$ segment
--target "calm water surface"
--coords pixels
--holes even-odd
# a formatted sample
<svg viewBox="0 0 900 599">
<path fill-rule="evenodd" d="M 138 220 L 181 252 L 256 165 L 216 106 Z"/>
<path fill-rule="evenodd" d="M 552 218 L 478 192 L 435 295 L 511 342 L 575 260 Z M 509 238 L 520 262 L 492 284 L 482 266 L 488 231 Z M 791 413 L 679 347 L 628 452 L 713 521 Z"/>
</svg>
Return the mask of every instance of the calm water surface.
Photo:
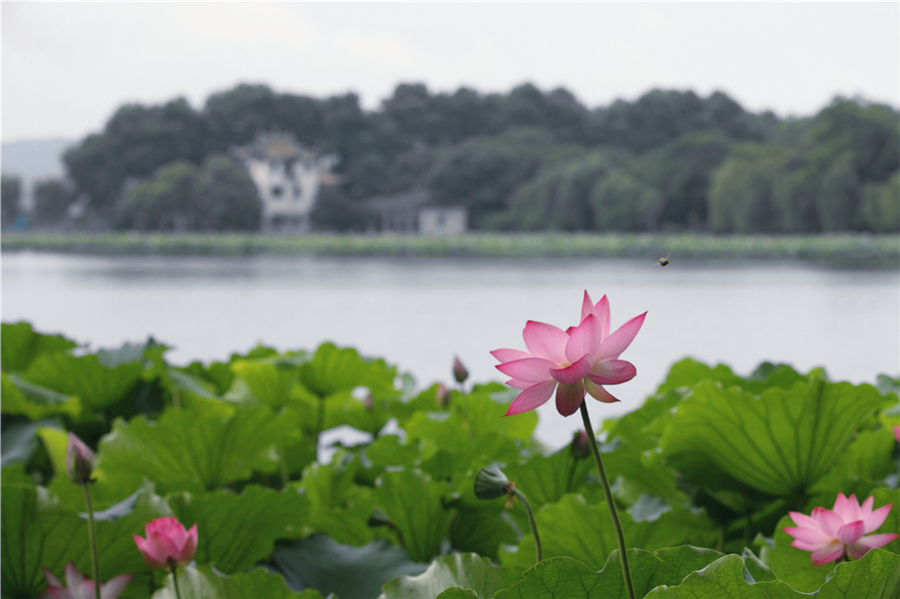
<svg viewBox="0 0 900 599">
<path fill-rule="evenodd" d="M 746 263 L 704 263 L 674 260 L 664 269 L 653 261 L 611 260 L 515 260 L 273 257 L 227 258 L 169 257 L 89 257 L 21 252 L 2 255 L 2 321 L 29 320 L 40 332 L 60 332 L 95 349 L 143 341 L 150 335 L 174 348 L 166 355 L 172 364 L 227 359 L 231 352 L 245 352 L 260 342 L 280 350 L 314 348 L 325 340 L 356 348 L 365 355 L 383 357 L 415 376 L 421 388 L 435 381 L 451 382 L 450 365 L 455 354 L 467 365 L 473 381 L 504 380 L 488 351 L 502 347 L 524 348 L 520 333 L 528 318 L 566 327 L 577 323 L 583 291 L 587 289 L 597 301 L 604 293 L 610 297 L 613 329 L 640 312 L 649 311 L 643 330 L 622 357 L 636 364 L 639 374 L 633 381 L 609 389 L 623 401 L 613 406 L 590 402 L 595 420 L 632 409 L 661 382 L 671 364 L 687 355 L 709 363 L 727 362 L 738 374 L 749 374 L 761 361 L 786 362 L 803 371 L 823 365 L 832 379 L 872 383 L 878 373 L 897 375 L 900 370 L 900 273 L 893 271 L 845 271 L 800 264 Z M 577 414 L 563 420 L 550 402 L 539 410 L 538 436 L 550 446 L 562 446 L 581 425 Z"/>
</svg>

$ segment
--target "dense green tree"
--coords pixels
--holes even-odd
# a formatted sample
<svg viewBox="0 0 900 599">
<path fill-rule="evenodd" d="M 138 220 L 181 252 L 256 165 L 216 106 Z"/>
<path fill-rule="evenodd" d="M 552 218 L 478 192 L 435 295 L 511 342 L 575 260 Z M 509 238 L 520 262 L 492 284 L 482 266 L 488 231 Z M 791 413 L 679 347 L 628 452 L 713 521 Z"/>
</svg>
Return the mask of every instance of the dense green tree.
<svg viewBox="0 0 900 599">
<path fill-rule="evenodd" d="M 620 152 L 608 150 L 601 150 L 585 155 L 580 154 L 572 159 L 556 164 L 551 163 L 536 176 L 518 188 L 511 198 L 507 218 L 495 220 L 496 225 L 508 229 L 538 230 L 545 229 L 568 231 L 591 230 L 596 225 L 595 207 L 591 199 L 593 188 L 609 173 L 625 161 L 627 157 Z"/>
<path fill-rule="evenodd" d="M 66 219 L 68 211 L 77 198 L 77 193 L 72 182 L 64 179 L 46 179 L 35 183 L 33 194 L 34 202 L 33 218 L 35 226 L 50 226 L 58 224 Z"/>
<path fill-rule="evenodd" d="M 589 200 L 593 209 L 594 223 L 597 229 L 604 231 L 652 231 L 658 229 L 660 216 L 663 206 L 663 196 L 657 189 L 643 182 L 625 169 L 616 169 L 609 173 L 595 184 L 591 191 Z"/>
<path fill-rule="evenodd" d="M 199 114 L 194 111 L 184 99 L 177 99 L 160 106 L 147 107 L 134 104 L 122 106 L 106 124 L 103 134 L 89 136 L 81 144 L 66 152 L 63 158 L 69 174 L 79 188 L 88 194 L 94 207 L 102 212 L 111 212 L 120 196 L 122 187 L 128 179 L 147 177 L 160 167 L 173 161 L 184 160 L 199 163 L 204 155 L 205 123 Z"/>
<path fill-rule="evenodd" d="M 2 219 L 2 227 L 5 228 L 11 225 L 19 215 L 22 186 L 21 178 L 17 176 L 8 176 L 4 175 L 0 181 L 0 219 Z"/>
<path fill-rule="evenodd" d="M 118 211 L 118 227 L 126 229 L 161 231 L 185 231 L 194 229 L 196 212 L 194 208 L 195 192 L 199 176 L 198 168 L 187 161 L 179 161 L 161 167 L 152 177 L 136 183 L 126 191 L 124 201 Z"/>
<path fill-rule="evenodd" d="M 894 172 L 893 176 L 884 183 L 870 183 L 863 186 L 862 191 L 862 203 L 860 211 L 862 222 L 862 227 L 874 232 L 900 232 L 900 170 Z"/>
<path fill-rule="evenodd" d="M 629 168 L 640 179 L 659 190 L 663 197 L 663 204 L 659 219 L 659 227 L 670 229 L 704 229 L 707 221 L 709 184 L 712 174 L 724 160 L 731 145 L 724 135 L 718 132 L 704 133 L 690 133 L 662 147 L 647 153 L 632 162 Z"/>
<path fill-rule="evenodd" d="M 709 227 L 711 231 L 746 233 L 778 231 L 779 219 L 772 197 L 773 182 L 779 171 L 790 156 L 790 149 L 782 146 L 757 144 L 739 144 L 731 148 L 726 159 L 711 177 L 709 192 Z"/>
<path fill-rule="evenodd" d="M 213 154 L 206 159 L 195 184 L 191 205 L 194 211 L 193 228 L 200 231 L 253 231 L 260 229 L 262 206 L 256 186 L 244 168 L 227 156 L 220 154 Z"/>
</svg>

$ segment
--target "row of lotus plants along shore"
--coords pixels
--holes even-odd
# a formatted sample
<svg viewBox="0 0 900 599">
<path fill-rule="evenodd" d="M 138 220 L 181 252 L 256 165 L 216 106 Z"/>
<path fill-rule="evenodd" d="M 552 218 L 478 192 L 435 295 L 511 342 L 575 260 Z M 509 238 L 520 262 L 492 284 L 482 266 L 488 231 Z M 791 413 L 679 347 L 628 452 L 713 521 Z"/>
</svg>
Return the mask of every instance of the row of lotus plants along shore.
<svg viewBox="0 0 900 599">
<path fill-rule="evenodd" d="M 614 387 L 635 377 L 639 368 L 622 357 L 648 317 L 641 313 L 613 329 L 608 298 L 595 302 L 586 291 L 567 328 L 529 320 L 521 346 L 510 333 L 510 347 L 491 351 L 506 382 L 472 383 L 461 360 L 448 364 L 448 381 L 422 389 L 396 366 L 326 342 L 315 349 L 280 352 L 262 345 L 224 361 L 176 366 L 166 361 L 167 347 L 154 340 L 95 352 L 61 335 L 39 333 L 27 322 L 2 324 L 2 575 L 0 593 L 9 598 L 99 599 L 279 598 L 396 599 L 767 598 L 870 599 L 900 596 L 900 402 L 900 379 L 881 374 L 872 385 L 830 381 L 822 369 L 800 374 L 789 366 L 763 363 L 747 377 L 688 358 L 675 363 L 655 393 L 640 403 Z M 552 400 L 560 417 L 579 418 L 583 427 L 567 446 L 552 452 L 535 440 L 536 407 Z M 633 410 L 620 417 L 605 417 L 607 403 L 634 402 Z"/>
</svg>

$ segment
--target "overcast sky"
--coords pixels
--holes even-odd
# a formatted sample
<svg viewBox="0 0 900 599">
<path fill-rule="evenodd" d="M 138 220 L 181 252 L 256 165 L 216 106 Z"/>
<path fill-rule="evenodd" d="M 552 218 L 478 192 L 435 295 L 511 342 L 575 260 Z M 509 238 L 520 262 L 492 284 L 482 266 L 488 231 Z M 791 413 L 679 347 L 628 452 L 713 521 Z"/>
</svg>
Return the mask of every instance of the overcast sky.
<svg viewBox="0 0 900 599">
<path fill-rule="evenodd" d="M 652 88 L 691 90 L 703 95 L 722 90 L 752 111 L 773 110 L 780 116 L 814 114 L 838 94 L 900 105 L 900 3 L 509 3 L 2 3 L 2 141 L 56 137 L 77 138 L 100 130 L 118 106 L 128 101 L 154 105 L 182 95 L 199 109 L 209 94 L 243 83 L 266 83 L 275 90 L 319 97 L 354 91 L 365 107 L 375 109 L 399 82 L 423 82 L 435 93 L 467 86 L 482 92 L 505 92 L 526 81 L 546 91 L 562 85 L 590 108 L 607 105 L 616 99 L 634 99 Z"/>
</svg>

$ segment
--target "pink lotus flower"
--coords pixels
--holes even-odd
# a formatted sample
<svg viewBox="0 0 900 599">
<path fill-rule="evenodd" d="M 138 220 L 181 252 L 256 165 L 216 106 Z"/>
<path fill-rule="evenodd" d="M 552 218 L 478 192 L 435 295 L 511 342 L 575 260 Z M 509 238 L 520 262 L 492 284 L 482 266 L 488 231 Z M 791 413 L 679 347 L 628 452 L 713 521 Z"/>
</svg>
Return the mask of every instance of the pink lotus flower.
<svg viewBox="0 0 900 599">
<path fill-rule="evenodd" d="M 41 599 L 95 599 L 94 581 L 86 578 L 69 562 L 66 566 L 65 572 L 66 586 L 62 585 L 51 572 L 45 569 L 44 573 L 48 583 L 47 591 L 41 595 Z M 106 583 L 100 585 L 100 599 L 116 599 L 132 579 L 133 574 L 124 574 L 110 580 Z"/>
<path fill-rule="evenodd" d="M 195 524 L 188 530 L 175 518 L 170 516 L 156 519 L 146 524 L 145 529 L 146 539 L 133 535 L 134 540 L 146 563 L 152 568 L 163 568 L 184 565 L 190 562 L 196 551 L 198 540 L 197 524 Z"/>
<path fill-rule="evenodd" d="M 848 498 L 839 492 L 832 511 L 821 507 L 814 508 L 810 517 L 796 512 L 788 512 L 797 527 L 783 528 L 794 540 L 791 545 L 802 550 L 811 551 L 811 559 L 817 565 L 843 560 L 848 552 L 855 560 L 861 557 L 870 549 L 880 547 L 898 538 L 898 534 L 890 533 L 863 536 L 878 529 L 884 522 L 892 506 L 888 504 L 872 511 L 874 497 L 869 497 L 861 507 L 854 494 Z"/>
<path fill-rule="evenodd" d="M 94 455 L 90 448 L 78 438 L 75 434 L 70 432 L 68 436 L 68 440 L 65 459 L 65 467 L 67 475 L 72 481 L 78 484 L 85 484 L 91 482 L 91 477 L 94 467 Z"/>
<path fill-rule="evenodd" d="M 545 403 L 556 392 L 556 405 L 560 415 L 567 416 L 578 410 L 587 392 L 601 402 L 611 403 L 619 401 L 602 386 L 622 383 L 632 379 L 636 374 L 636 368 L 629 362 L 617 358 L 628 347 L 641 327 L 647 312 L 631 319 L 614 332 L 610 334 L 610 311 L 606 295 L 595 305 L 585 290 L 579 326 L 564 331 L 552 325 L 533 321 L 527 321 L 523 336 L 528 352 L 511 349 L 498 349 L 490 353 L 502 363 L 495 367 L 512 378 L 506 384 L 523 390 L 510 405 L 506 415 L 516 414 L 534 409 Z"/>
</svg>

